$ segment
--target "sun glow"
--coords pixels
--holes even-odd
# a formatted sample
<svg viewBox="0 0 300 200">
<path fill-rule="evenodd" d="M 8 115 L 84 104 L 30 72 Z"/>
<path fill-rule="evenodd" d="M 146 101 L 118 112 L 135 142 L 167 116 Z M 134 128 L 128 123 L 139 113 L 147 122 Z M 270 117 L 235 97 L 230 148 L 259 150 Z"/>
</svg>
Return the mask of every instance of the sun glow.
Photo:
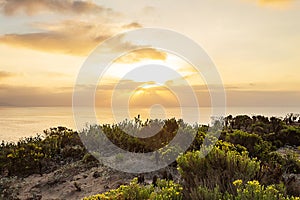
<svg viewBox="0 0 300 200">
<path fill-rule="evenodd" d="M 129 105 L 135 107 L 144 106 L 148 107 L 157 104 L 165 106 L 167 106 L 171 105 L 175 107 L 179 106 L 179 103 L 177 97 L 169 88 L 164 85 L 163 85 L 153 82 L 154 83 L 149 83 L 145 84 L 140 87 L 137 88 L 132 94 L 129 101 Z"/>
<path fill-rule="evenodd" d="M 141 86 L 140 88 L 143 89 L 148 89 L 158 87 L 162 87 L 164 86 L 160 84 L 155 82 L 150 82 L 152 83 L 147 83 Z"/>
</svg>

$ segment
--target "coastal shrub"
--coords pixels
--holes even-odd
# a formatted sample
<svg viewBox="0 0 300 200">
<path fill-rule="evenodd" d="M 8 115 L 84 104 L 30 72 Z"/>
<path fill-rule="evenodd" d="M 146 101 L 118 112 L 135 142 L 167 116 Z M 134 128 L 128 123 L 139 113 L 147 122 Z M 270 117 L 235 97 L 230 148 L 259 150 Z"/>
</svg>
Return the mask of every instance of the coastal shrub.
<svg viewBox="0 0 300 200">
<path fill-rule="evenodd" d="M 285 189 L 283 184 L 271 185 L 266 186 L 262 185 L 257 181 L 256 180 L 250 181 L 248 181 L 245 185 L 241 180 L 237 180 L 232 184 L 234 184 L 236 188 L 237 194 L 234 198 L 236 200 L 246 200 L 250 199 L 259 200 L 300 200 L 300 197 L 289 196 L 285 195 Z"/>
<path fill-rule="evenodd" d="M 44 131 L 44 135 L 38 135 L 34 137 L 25 138 L 15 143 L 6 143 L 2 142 L 0 149 L 0 169 L 2 174 L 6 174 L 9 176 L 27 176 L 32 174 L 37 173 L 41 174 L 55 169 L 55 165 L 59 164 L 63 161 L 73 162 L 82 159 L 82 158 L 86 152 L 86 150 L 83 145 L 77 132 L 73 131 L 70 129 L 63 127 L 58 127 L 56 128 L 52 128 Z"/>
<path fill-rule="evenodd" d="M 110 190 L 104 193 L 95 195 L 88 197 L 86 197 L 82 200 L 112 200 L 116 199 L 123 200 L 142 200 L 146 199 L 153 200 L 180 200 L 184 199 L 199 200 L 250 200 L 300 200 L 300 197 L 289 196 L 285 195 L 285 189 L 283 184 L 271 185 L 266 186 L 262 185 L 256 180 L 247 181 L 246 183 L 239 179 L 232 182 L 233 188 L 233 193 L 225 192 L 221 191 L 218 185 L 211 189 L 205 186 L 201 185 L 191 192 L 188 197 L 184 197 L 183 193 L 183 189 L 180 184 L 176 184 L 172 181 L 160 180 L 159 178 L 157 182 L 157 188 L 152 185 L 139 185 L 136 177 L 129 185 L 121 185 L 118 189 Z"/>
<path fill-rule="evenodd" d="M 85 144 L 88 144 L 90 152 L 101 152 L 103 156 L 110 156 L 111 149 L 115 149 L 114 145 L 119 147 L 119 148 L 130 152 L 141 153 L 154 152 L 152 151 L 160 150 L 163 155 L 162 158 L 166 161 L 171 160 L 168 158 L 172 157 L 182 151 L 182 147 L 190 147 L 190 143 L 192 143 L 198 128 L 202 129 L 195 125 L 190 125 L 185 123 L 181 120 L 177 120 L 174 118 L 171 119 L 163 120 L 148 120 L 144 122 L 140 120 L 125 120 L 122 122 L 117 124 L 91 125 L 81 132 L 80 135 Z M 204 135 L 202 131 L 198 136 L 196 139 L 197 142 L 193 144 L 191 148 L 199 149 L 200 145 L 203 141 Z M 179 143 L 178 147 L 171 149 L 162 149 L 172 141 L 177 144 Z M 178 139 L 177 135 L 181 135 L 179 142 Z M 140 136 L 147 136 L 150 135 L 149 137 L 137 137 Z"/>
<path fill-rule="evenodd" d="M 207 126 L 201 126 L 196 129 L 198 129 L 195 137 L 193 141 L 188 150 L 188 151 L 199 150 L 200 150 L 201 145 L 202 145 L 205 138 L 206 134 L 208 130 Z"/>
<path fill-rule="evenodd" d="M 258 135 L 253 133 L 248 133 L 240 130 L 236 130 L 232 133 L 230 133 L 226 135 L 226 141 L 227 141 L 234 144 L 238 144 L 243 146 L 246 147 L 248 152 L 249 152 L 249 156 L 254 157 L 256 157 L 263 160 L 265 159 L 267 154 L 271 152 L 272 148 L 272 144 L 269 142 L 263 140 L 261 136 Z"/>
<path fill-rule="evenodd" d="M 282 145 L 287 145 L 300 146 L 300 127 L 298 126 L 288 126 L 288 127 L 280 131 L 278 135 L 277 134 L 275 140 L 279 140 L 284 144 Z"/>
<path fill-rule="evenodd" d="M 122 185 L 118 188 L 114 190 L 111 190 L 102 194 L 100 194 L 84 198 L 84 200 L 105 200 L 109 199 L 114 200 L 114 199 L 123 200 L 142 200 L 146 199 L 153 200 L 170 200 L 168 199 L 177 200 L 182 200 L 183 198 L 182 191 L 182 187 L 178 184 L 177 184 L 172 181 L 160 180 L 159 178 L 157 181 L 157 187 L 155 187 L 151 184 L 152 185 L 142 185 L 138 184 L 138 181 L 136 177 L 129 185 Z"/>
<path fill-rule="evenodd" d="M 226 149 L 220 149 L 220 147 L 214 147 L 211 151 L 205 158 L 202 151 L 198 151 L 192 152 L 188 152 L 177 159 L 179 167 L 179 171 L 183 180 L 185 190 L 187 195 L 197 188 L 199 186 L 205 186 L 210 189 L 212 189 L 218 186 L 221 192 L 227 191 L 233 194 L 234 189 L 232 182 L 237 179 L 241 179 L 246 182 L 255 178 L 259 171 L 260 166 L 260 162 L 253 158 L 254 159 L 249 158 L 247 152 L 237 153 L 239 152 Z"/>
<path fill-rule="evenodd" d="M 191 195 L 190 199 L 195 200 L 207 200 L 205 199 L 214 200 L 300 200 L 300 197 L 286 196 L 284 193 L 284 187 L 282 184 L 265 186 L 260 184 L 259 182 L 255 180 L 246 182 L 245 185 L 242 180 L 237 180 L 233 182 L 235 193 L 231 194 L 227 192 L 223 193 L 220 190 L 218 186 L 212 189 L 210 189 L 204 186 L 199 186 Z"/>
<path fill-rule="evenodd" d="M 132 152 L 141 153 L 152 152 L 158 150 L 166 145 L 175 137 L 177 132 L 179 128 L 179 122 L 175 118 L 164 120 L 149 120 L 142 122 L 139 118 L 135 118 L 135 120 L 125 120 L 118 124 L 91 125 L 81 132 L 80 134 L 85 144 L 89 144 L 89 146 L 94 147 L 104 148 L 103 146 L 108 146 L 107 144 L 111 143 L 115 145 L 124 150 Z M 140 136 L 149 136 L 149 134 L 153 135 L 149 137 L 137 137 Z M 101 133 L 107 137 L 102 137 Z M 103 145 L 99 147 L 99 144 L 106 144 Z M 95 149 L 95 151 L 99 151 L 99 149 Z"/>
</svg>

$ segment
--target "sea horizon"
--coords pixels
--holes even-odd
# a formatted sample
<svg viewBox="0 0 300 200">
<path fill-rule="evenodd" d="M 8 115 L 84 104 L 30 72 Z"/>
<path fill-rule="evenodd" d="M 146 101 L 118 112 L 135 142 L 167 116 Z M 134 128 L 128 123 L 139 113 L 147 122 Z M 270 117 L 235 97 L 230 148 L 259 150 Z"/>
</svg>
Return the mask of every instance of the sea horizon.
<svg viewBox="0 0 300 200">
<path fill-rule="evenodd" d="M 74 121 L 72 107 L 66 106 L 44 107 L 24 107 L 0 106 L 0 141 L 11 142 L 15 142 L 23 138 L 33 136 L 37 134 L 42 134 L 44 130 L 54 127 L 63 126 L 77 131 L 76 126 Z M 99 124 L 108 124 L 117 123 L 126 119 L 132 119 L 140 114 L 142 120 L 157 118 L 160 119 L 173 118 L 182 119 L 186 122 L 192 124 L 196 123 L 203 124 L 209 124 L 212 116 L 212 112 L 210 107 L 199 107 L 200 114 L 199 115 L 198 121 L 194 121 L 195 117 L 188 114 L 190 116 L 182 116 L 179 107 L 164 108 L 165 113 L 158 109 L 151 113 L 149 108 L 131 108 L 128 118 L 127 108 L 114 108 L 115 115 L 112 114 L 111 108 L 98 107 L 96 110 L 97 120 Z M 233 106 L 229 107 L 226 107 L 225 116 L 232 115 L 234 116 L 239 115 L 249 115 L 247 116 L 262 115 L 268 117 L 275 117 L 282 118 L 291 113 L 300 113 L 300 107 L 296 106 L 276 107 L 272 106 L 268 107 L 250 106 Z M 187 113 L 194 113 L 189 111 L 189 109 L 196 109 L 192 107 L 183 107 Z"/>
</svg>

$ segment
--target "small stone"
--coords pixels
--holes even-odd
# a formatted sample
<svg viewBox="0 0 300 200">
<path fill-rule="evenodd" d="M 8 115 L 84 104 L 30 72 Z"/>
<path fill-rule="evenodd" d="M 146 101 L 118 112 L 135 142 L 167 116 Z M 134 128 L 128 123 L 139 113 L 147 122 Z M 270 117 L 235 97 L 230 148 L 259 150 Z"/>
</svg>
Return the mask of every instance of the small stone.
<svg viewBox="0 0 300 200">
<path fill-rule="evenodd" d="M 94 179 L 95 178 L 99 178 L 101 175 L 101 173 L 97 171 L 96 170 L 93 174 Z"/>
</svg>

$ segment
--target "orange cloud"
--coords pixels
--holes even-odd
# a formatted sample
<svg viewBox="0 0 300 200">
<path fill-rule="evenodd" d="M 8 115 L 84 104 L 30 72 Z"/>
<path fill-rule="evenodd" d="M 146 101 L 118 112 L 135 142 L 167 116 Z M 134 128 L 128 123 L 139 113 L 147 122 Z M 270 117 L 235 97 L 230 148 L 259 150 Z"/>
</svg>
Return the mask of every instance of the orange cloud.
<svg viewBox="0 0 300 200">
<path fill-rule="evenodd" d="M 292 0 L 257 0 L 257 3 L 262 6 L 265 6 L 275 8 L 282 9 L 289 8 L 292 2 Z"/>
<path fill-rule="evenodd" d="M 136 62 L 139 62 L 146 59 L 157 60 L 165 60 L 167 57 L 167 53 L 162 51 L 157 50 L 152 48 L 144 48 L 146 49 L 141 49 L 134 51 L 131 52 L 117 59 L 115 62 L 119 63 L 128 64 Z"/>
<path fill-rule="evenodd" d="M 66 14 L 66 13 L 73 14 L 97 14 L 105 12 L 111 12 L 111 10 L 103 7 L 96 4 L 91 1 L 68 0 L 1 0 L 0 3 L 4 14 L 10 16 L 22 12 L 26 13 L 28 15 L 32 15 L 37 14 L 43 12 L 50 12 Z"/>
<path fill-rule="evenodd" d="M 10 72 L 4 71 L 0 71 L 0 80 L 14 76 L 14 74 Z"/>
<path fill-rule="evenodd" d="M 44 30 L 38 33 L 12 34 L 8 34 L 0 36 L 0 42 L 8 45 L 27 48 L 33 49 L 41 51 L 61 53 L 75 55 L 87 55 L 101 42 L 110 37 L 120 30 L 116 25 L 112 25 L 101 23 L 102 24 L 97 23 L 81 21 L 70 20 L 66 20 L 57 24 L 32 24 L 37 28 Z"/>
<path fill-rule="evenodd" d="M 96 38 L 92 38 L 88 40 L 86 40 L 76 37 L 69 37 L 68 35 L 60 34 L 53 32 L 47 33 L 40 33 L 18 34 L 11 34 L 5 35 L 0 37 L 0 42 L 8 45 L 33 49 L 50 52 L 54 52 L 61 53 L 79 55 L 85 55 L 89 52 L 100 42 L 109 37 L 104 35 Z"/>
<path fill-rule="evenodd" d="M 142 25 L 136 22 L 128 23 L 128 21 L 123 18 L 118 21 L 124 21 L 116 23 L 116 19 L 120 17 L 121 14 L 108 8 L 103 7 L 89 0 L 83 1 L 85 0 L 0 0 L 0 11 L 7 16 L 15 15 L 20 13 L 24 13 L 28 15 L 34 15 L 43 12 L 47 12 L 65 15 L 72 14 L 70 19 L 62 21 L 49 23 L 33 23 L 29 25 L 35 30 L 28 33 L 15 33 L 3 35 L 0 35 L 0 42 L 4 44 L 19 47 L 29 48 L 34 50 L 84 56 L 89 54 L 99 43 L 121 31 L 129 29 L 142 27 Z M 90 14 L 88 20 L 86 20 L 86 14 Z M 42 30 L 39 32 L 35 31 L 37 30 Z M 85 16 L 80 16 L 82 14 Z"/>
<path fill-rule="evenodd" d="M 129 29 L 140 28 L 142 27 L 141 24 L 137 23 L 138 22 L 135 22 L 121 26 L 125 29 Z"/>
</svg>

